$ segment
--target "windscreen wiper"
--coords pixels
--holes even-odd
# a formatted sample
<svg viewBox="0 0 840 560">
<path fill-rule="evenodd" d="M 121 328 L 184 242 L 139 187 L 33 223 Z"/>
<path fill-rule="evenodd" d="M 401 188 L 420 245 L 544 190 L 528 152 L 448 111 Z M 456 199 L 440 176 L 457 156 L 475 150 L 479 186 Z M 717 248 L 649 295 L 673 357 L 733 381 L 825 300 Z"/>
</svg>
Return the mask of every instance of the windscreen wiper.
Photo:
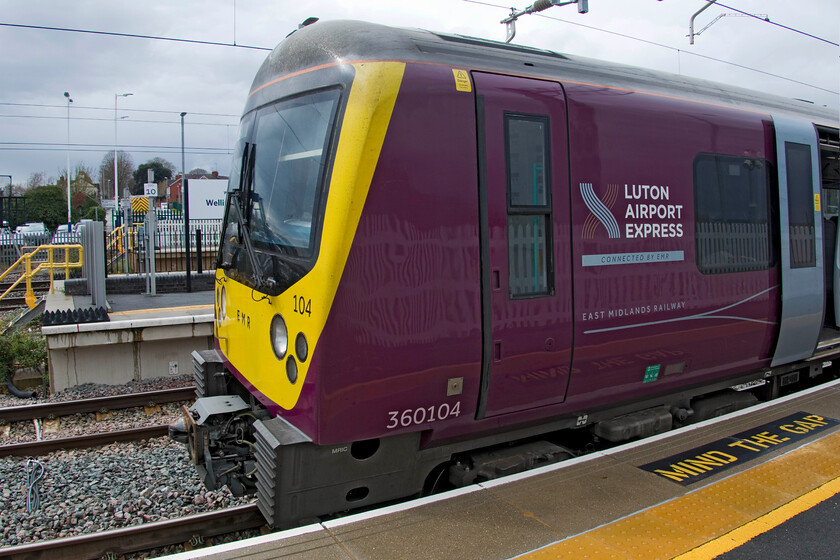
<svg viewBox="0 0 840 560">
<path fill-rule="evenodd" d="M 240 236 L 252 267 L 254 283 L 257 289 L 262 289 L 265 287 L 271 289 L 276 282 L 272 278 L 264 279 L 261 273 L 261 269 L 255 252 L 250 241 L 250 232 L 242 216 L 243 212 L 241 196 L 241 191 L 238 189 L 230 192 L 230 197 L 236 199 L 236 215 L 237 223 L 240 229 Z"/>
</svg>

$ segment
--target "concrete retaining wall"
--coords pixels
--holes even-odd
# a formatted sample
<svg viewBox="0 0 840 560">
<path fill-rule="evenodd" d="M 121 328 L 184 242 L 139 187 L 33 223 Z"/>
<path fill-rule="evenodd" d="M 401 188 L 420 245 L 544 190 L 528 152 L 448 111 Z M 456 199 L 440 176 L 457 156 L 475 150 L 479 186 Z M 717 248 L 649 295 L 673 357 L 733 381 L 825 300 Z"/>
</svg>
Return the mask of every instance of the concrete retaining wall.
<svg viewBox="0 0 840 560">
<path fill-rule="evenodd" d="M 172 317 L 138 318 L 100 323 L 78 324 L 43 327 L 48 353 L 51 391 L 55 392 L 84 383 L 123 384 L 133 380 L 140 380 L 169 375 L 190 374 L 192 369 L 191 354 L 192 350 L 204 350 L 213 348 L 213 313 L 204 315 L 187 315 Z"/>
</svg>

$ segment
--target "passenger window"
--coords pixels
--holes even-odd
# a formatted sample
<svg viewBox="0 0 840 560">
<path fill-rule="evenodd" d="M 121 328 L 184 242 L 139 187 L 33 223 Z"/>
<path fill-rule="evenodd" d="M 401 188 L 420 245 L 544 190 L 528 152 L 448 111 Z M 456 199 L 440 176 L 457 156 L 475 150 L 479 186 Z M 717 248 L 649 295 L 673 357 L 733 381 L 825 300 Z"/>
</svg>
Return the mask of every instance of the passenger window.
<svg viewBox="0 0 840 560">
<path fill-rule="evenodd" d="M 816 248 L 814 216 L 815 218 L 811 150 L 809 145 L 797 143 L 785 142 L 785 152 L 787 167 L 788 207 L 791 268 L 804 268 L 816 266 Z"/>
<path fill-rule="evenodd" d="M 511 297 L 526 297 L 553 294 L 551 219 L 549 124 L 548 118 L 541 116 L 505 114 L 505 125 L 508 198 L 508 216 L 507 220 L 509 267 L 509 288 Z"/>
<path fill-rule="evenodd" d="M 694 169 L 696 264 L 703 274 L 716 274 L 770 269 L 774 264 L 771 229 L 769 194 L 770 184 L 768 163 L 761 159 L 712 154 L 700 154 L 695 158 Z"/>
</svg>

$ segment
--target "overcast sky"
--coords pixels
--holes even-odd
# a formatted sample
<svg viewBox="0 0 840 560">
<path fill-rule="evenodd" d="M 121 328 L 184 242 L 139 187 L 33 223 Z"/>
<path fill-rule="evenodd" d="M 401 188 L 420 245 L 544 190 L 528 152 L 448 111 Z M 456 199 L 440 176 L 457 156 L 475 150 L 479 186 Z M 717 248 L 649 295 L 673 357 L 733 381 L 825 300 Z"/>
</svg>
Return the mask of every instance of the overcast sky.
<svg viewBox="0 0 840 560">
<path fill-rule="evenodd" d="M 34 172 L 57 178 L 67 164 L 67 104 L 62 92 L 70 92 L 70 168 L 83 164 L 96 172 L 115 141 L 114 93 L 134 93 L 118 100 L 117 144 L 131 155 L 135 166 L 160 156 L 181 167 L 180 111 L 188 112 L 185 121 L 186 169 L 201 168 L 227 175 L 240 116 L 253 76 L 269 51 L 264 50 L 8 26 L 12 24 L 161 37 L 272 48 L 309 15 L 324 19 L 353 19 L 503 40 L 506 28 L 499 23 L 512 5 L 522 10 L 532 2 L 445 0 L 401 1 L 359 0 L 142 0 L 0 0 L 0 76 L 0 175 L 12 175 L 15 185 L 25 183 Z M 840 86 L 840 50 L 837 46 L 748 17 L 723 17 L 690 44 L 687 37 L 690 15 L 704 5 L 704 0 L 589 0 L 589 14 L 579 14 L 574 6 L 557 7 L 519 19 L 515 43 L 692 76 L 808 100 L 837 109 Z M 722 0 L 730 8 L 768 16 L 770 20 L 837 44 L 840 40 L 840 0 Z M 695 22 L 698 30 L 729 9 L 715 5 L 704 11 Z M 724 60 L 726 64 L 694 55 Z M 9 182 L 0 176 L 0 186 Z"/>
</svg>

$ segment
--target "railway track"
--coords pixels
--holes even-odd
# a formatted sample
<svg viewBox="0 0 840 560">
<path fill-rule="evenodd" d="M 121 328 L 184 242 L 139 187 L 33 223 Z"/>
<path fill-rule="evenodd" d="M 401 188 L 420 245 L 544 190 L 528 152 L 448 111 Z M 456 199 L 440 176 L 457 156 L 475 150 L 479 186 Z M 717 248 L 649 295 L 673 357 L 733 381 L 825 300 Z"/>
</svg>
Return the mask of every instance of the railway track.
<svg viewBox="0 0 840 560">
<path fill-rule="evenodd" d="M 99 412 L 190 400 L 194 398 L 194 387 L 179 388 L 63 402 L 0 408 L 0 423 L 18 422 L 51 417 L 69 416 L 75 414 Z M 127 442 L 165 436 L 168 432 L 168 425 L 155 425 L 108 432 L 11 444 L 0 446 L 0 457 L 14 456 L 23 457 L 41 456 L 59 450 L 87 448 L 118 442 Z"/>
<path fill-rule="evenodd" d="M 37 441 L 4 445 L 0 446 L 0 457 L 16 456 L 21 457 L 30 457 L 46 455 L 52 452 L 61 450 L 89 448 L 117 442 L 124 442 L 137 441 L 157 437 L 162 437 L 168 435 L 168 425 L 156 425 L 108 432 L 61 438 L 48 439 Z"/>
<path fill-rule="evenodd" d="M 71 401 L 9 407 L 0 407 L 0 421 L 11 422 L 25 421 L 42 418 L 66 416 L 82 413 L 88 413 L 137 407 L 191 400 L 195 398 L 195 387 L 183 387 L 162 390 L 77 400 Z"/>
<path fill-rule="evenodd" d="M 16 309 L 27 306 L 25 299 L 25 295 L 26 287 L 25 282 L 21 282 L 16 289 L 0 300 L 0 311 L 4 311 Z M 47 294 L 50 288 L 50 284 L 49 280 L 33 279 L 31 283 L 33 289 L 34 295 L 38 298 Z M 11 285 L 11 282 L 3 281 L 0 285 L 0 294 L 4 293 Z"/>
<path fill-rule="evenodd" d="M 115 558 L 120 555 L 152 549 L 164 546 L 191 542 L 194 544 L 219 535 L 258 528 L 264 525 L 265 521 L 256 504 L 251 504 L 232 508 L 163 521 L 143 524 L 126 528 L 5 548 L 0 549 L 0 559 L 51 560 L 55 558 L 70 559 Z"/>
</svg>

